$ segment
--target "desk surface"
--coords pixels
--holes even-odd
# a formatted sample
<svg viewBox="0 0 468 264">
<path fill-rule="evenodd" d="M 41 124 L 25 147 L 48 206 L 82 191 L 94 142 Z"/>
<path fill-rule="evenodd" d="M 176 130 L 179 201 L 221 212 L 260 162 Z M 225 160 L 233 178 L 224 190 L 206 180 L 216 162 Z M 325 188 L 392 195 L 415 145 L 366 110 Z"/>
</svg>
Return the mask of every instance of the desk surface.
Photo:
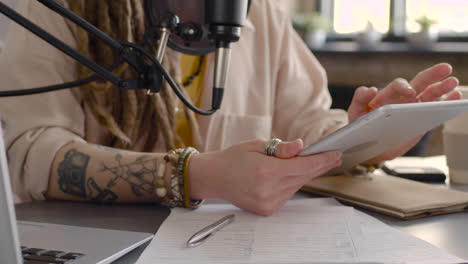
<svg viewBox="0 0 468 264">
<path fill-rule="evenodd" d="M 167 208 L 151 205 L 101 205 L 52 201 L 47 201 L 16 205 L 17 219 L 22 220 L 102 228 L 147 232 L 155 233 L 169 213 Z M 374 212 L 364 211 L 386 223 L 401 230 L 416 236 L 457 256 L 464 259 L 468 259 L 468 213 L 460 213 L 445 215 L 433 216 L 428 218 L 415 220 L 403 221 Z M 134 263 L 147 245 L 145 244 L 113 263 L 120 264 Z M 468 192 L 468 186 L 463 188 Z"/>
<path fill-rule="evenodd" d="M 81 226 L 155 233 L 169 214 L 169 209 L 154 205 L 102 205 L 54 201 L 38 201 L 32 203 L 16 205 L 17 219 L 22 220 Z M 418 237 L 459 257 L 468 260 L 468 213 L 461 213 L 433 216 L 422 219 L 404 221 L 366 210 L 361 210 L 394 227 Z M 147 245 L 145 244 L 113 263 L 121 264 L 134 263 Z M 440 188 L 450 188 L 468 192 L 468 185 L 445 185 Z M 314 197 L 307 194 L 297 194 L 302 197 Z"/>
</svg>

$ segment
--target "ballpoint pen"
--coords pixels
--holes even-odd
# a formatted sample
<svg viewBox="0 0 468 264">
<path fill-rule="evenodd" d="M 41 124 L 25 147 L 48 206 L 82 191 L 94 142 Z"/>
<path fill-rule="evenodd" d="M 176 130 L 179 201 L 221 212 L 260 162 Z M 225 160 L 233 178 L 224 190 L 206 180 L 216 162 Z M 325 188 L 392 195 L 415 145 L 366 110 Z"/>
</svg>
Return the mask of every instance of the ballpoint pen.
<svg viewBox="0 0 468 264">
<path fill-rule="evenodd" d="M 227 225 L 233 222 L 235 218 L 235 214 L 231 214 L 224 217 L 212 224 L 195 233 L 192 237 L 190 237 L 186 244 L 187 244 L 188 247 L 195 247 L 203 243 L 209 237 L 219 230 L 226 226 Z"/>
</svg>

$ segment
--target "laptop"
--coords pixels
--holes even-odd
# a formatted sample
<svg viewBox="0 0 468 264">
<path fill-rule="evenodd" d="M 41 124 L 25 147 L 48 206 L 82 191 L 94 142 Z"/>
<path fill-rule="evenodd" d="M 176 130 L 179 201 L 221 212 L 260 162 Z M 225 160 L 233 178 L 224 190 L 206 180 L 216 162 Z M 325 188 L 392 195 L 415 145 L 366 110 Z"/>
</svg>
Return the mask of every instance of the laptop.
<svg viewBox="0 0 468 264">
<path fill-rule="evenodd" d="M 52 224 L 36 222 L 17 221 L 16 218 L 4 143 L 2 131 L 0 125 L 0 232 L 1 236 L 0 245 L 0 262 L 9 264 L 34 263 L 71 263 L 76 264 L 109 263 L 119 258 L 139 246 L 152 239 L 153 234 L 147 233 L 114 230 Z"/>
</svg>

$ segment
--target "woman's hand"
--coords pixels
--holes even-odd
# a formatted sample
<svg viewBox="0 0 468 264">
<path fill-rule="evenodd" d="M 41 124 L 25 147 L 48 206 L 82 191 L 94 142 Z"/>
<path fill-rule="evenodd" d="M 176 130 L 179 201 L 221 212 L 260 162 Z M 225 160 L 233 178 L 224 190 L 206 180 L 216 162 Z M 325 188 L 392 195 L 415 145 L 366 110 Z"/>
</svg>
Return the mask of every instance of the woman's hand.
<svg viewBox="0 0 468 264">
<path fill-rule="evenodd" d="M 400 78 L 396 79 L 383 89 L 379 93 L 376 88 L 360 87 L 356 90 L 351 104 L 348 110 L 348 115 L 350 122 L 364 115 L 370 111 L 384 105 L 389 104 L 425 102 L 435 101 L 446 95 L 446 100 L 457 100 L 461 98 L 461 93 L 453 90 L 459 85 L 458 78 L 448 76 L 452 74 L 452 67 L 448 64 L 442 63 L 431 67 L 419 73 L 409 82 Z M 414 146 L 423 136 L 419 136 L 391 149 L 369 161 L 369 163 L 377 163 L 386 160 L 392 159 L 402 155 Z"/>
<path fill-rule="evenodd" d="M 265 141 L 255 140 L 233 146 L 223 151 L 199 154 L 192 157 L 189 167 L 190 191 L 192 199 L 213 198 L 226 200 L 239 207 L 266 216 L 272 214 L 284 205 L 301 187 L 312 179 L 325 173 L 341 164 L 341 153 L 336 151 L 303 157 L 295 157 L 303 148 L 302 140 L 280 143 L 275 157 L 267 156 L 263 153 Z"/>
</svg>

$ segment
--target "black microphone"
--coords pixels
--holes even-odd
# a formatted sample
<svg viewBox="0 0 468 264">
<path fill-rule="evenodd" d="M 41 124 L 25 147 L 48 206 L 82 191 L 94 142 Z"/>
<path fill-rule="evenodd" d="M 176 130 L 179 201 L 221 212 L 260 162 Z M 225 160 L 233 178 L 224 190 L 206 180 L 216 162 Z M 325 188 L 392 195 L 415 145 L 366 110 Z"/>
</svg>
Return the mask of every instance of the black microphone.
<svg viewBox="0 0 468 264">
<path fill-rule="evenodd" d="M 240 39 L 241 29 L 245 22 L 248 11 L 248 0 L 206 0 L 205 9 L 205 19 L 210 28 L 210 38 L 216 41 L 216 54 L 213 85 L 214 84 L 212 100 L 212 107 L 217 110 L 221 104 L 227 80 L 227 75 L 231 58 L 231 43 L 236 42 Z"/>
</svg>

